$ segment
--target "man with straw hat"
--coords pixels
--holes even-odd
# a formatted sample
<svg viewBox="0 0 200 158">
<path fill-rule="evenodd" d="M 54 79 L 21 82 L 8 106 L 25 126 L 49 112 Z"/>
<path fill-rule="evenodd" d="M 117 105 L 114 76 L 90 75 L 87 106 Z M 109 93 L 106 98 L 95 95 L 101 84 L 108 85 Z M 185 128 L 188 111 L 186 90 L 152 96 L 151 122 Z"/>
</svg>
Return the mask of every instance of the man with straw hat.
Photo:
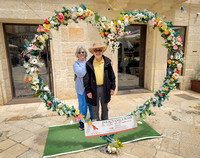
<svg viewBox="0 0 200 158">
<path fill-rule="evenodd" d="M 114 72 L 112 68 L 111 61 L 108 57 L 104 56 L 103 54 L 106 50 L 108 48 L 100 43 L 94 43 L 93 46 L 88 50 L 94 55 L 87 61 L 86 66 L 87 72 L 85 76 L 84 77 L 84 85 L 87 96 L 86 97 L 86 101 L 90 104 L 92 105 L 93 117 L 93 119 L 100 120 L 99 117 L 99 101 L 101 101 L 101 110 L 102 108 L 101 120 L 107 120 L 108 118 L 108 103 L 110 100 L 115 91 L 115 76 Z"/>
</svg>

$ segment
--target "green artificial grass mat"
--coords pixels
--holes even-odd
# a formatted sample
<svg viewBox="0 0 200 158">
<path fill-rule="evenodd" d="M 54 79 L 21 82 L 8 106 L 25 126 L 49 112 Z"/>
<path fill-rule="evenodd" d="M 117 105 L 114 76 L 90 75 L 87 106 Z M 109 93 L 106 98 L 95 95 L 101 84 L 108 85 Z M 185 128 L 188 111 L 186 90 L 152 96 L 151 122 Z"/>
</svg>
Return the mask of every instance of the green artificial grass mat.
<svg viewBox="0 0 200 158">
<path fill-rule="evenodd" d="M 49 129 L 48 135 L 44 152 L 44 158 L 47 157 L 57 156 L 60 155 L 67 154 L 80 151 L 88 150 L 94 148 L 100 147 L 105 145 L 107 142 L 100 137 L 85 138 L 85 133 L 79 129 L 79 128 L 78 124 L 66 124 L 68 125 L 63 125 L 59 126 L 51 127 Z M 160 137 L 162 136 L 158 133 L 151 127 L 145 122 L 141 123 L 143 124 L 138 124 L 138 128 L 133 130 L 128 131 L 116 134 L 114 138 L 118 138 L 121 142 L 125 143 L 142 140 L 144 139 L 148 139 Z"/>
</svg>

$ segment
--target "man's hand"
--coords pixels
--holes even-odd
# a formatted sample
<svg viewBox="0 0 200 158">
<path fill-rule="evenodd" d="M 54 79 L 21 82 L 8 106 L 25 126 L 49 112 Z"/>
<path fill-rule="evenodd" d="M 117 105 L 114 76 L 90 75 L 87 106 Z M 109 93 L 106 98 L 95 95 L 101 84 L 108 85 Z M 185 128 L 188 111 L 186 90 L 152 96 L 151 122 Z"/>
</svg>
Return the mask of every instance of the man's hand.
<svg viewBox="0 0 200 158">
<path fill-rule="evenodd" d="M 114 95 L 115 91 L 116 90 L 111 90 L 110 93 L 112 95 Z"/>
<path fill-rule="evenodd" d="M 92 99 L 92 93 L 91 92 L 87 94 L 87 97 L 91 99 Z"/>
</svg>

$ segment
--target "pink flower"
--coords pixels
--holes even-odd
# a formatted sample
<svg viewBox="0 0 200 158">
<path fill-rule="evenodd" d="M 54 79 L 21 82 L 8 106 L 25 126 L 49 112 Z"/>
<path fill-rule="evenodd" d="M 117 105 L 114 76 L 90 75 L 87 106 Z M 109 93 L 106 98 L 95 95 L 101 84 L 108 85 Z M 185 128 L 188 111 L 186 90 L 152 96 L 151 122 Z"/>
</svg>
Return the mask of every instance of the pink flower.
<svg viewBox="0 0 200 158">
<path fill-rule="evenodd" d="M 35 70 L 37 71 L 38 69 L 36 66 Z"/>
<path fill-rule="evenodd" d="M 171 54 L 170 59 L 173 59 L 173 55 L 172 56 Z"/>
<path fill-rule="evenodd" d="M 173 48 L 175 50 L 179 49 L 178 48 L 177 45 L 174 45 Z"/>
<path fill-rule="evenodd" d="M 64 15 L 62 13 L 58 13 L 57 16 L 58 20 L 61 22 L 65 21 L 64 20 Z"/>
<path fill-rule="evenodd" d="M 27 54 L 28 57 L 30 57 L 30 54 Z"/>
<path fill-rule="evenodd" d="M 76 121 L 79 121 L 83 119 L 82 114 L 78 115 L 76 119 L 78 120 Z"/>
<path fill-rule="evenodd" d="M 32 47 L 32 50 L 37 50 L 37 48 L 34 44 Z"/>
<path fill-rule="evenodd" d="M 39 35 L 35 34 L 35 38 L 39 37 L 37 36 Z"/>
<path fill-rule="evenodd" d="M 182 42 L 182 40 L 180 36 L 177 37 L 178 42 Z"/>
<path fill-rule="evenodd" d="M 45 29 L 43 27 L 39 26 L 37 29 L 37 32 L 45 32 Z"/>
<path fill-rule="evenodd" d="M 125 33 L 128 35 L 132 32 L 131 31 L 129 31 Z"/>
<path fill-rule="evenodd" d="M 123 36 L 125 34 L 122 32 L 121 31 L 120 36 Z"/>
</svg>

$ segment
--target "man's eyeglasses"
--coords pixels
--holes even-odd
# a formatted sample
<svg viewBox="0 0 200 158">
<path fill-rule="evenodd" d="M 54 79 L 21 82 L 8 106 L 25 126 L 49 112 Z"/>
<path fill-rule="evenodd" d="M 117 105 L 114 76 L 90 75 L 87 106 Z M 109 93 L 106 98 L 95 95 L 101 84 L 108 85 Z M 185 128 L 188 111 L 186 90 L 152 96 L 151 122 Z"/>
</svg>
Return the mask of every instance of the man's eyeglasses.
<svg viewBox="0 0 200 158">
<path fill-rule="evenodd" d="M 100 52 L 102 52 L 102 49 L 95 49 L 94 51 L 95 53 Z"/>
<path fill-rule="evenodd" d="M 82 51 L 78 52 L 78 54 L 83 54 L 87 52 L 85 51 Z"/>
</svg>

